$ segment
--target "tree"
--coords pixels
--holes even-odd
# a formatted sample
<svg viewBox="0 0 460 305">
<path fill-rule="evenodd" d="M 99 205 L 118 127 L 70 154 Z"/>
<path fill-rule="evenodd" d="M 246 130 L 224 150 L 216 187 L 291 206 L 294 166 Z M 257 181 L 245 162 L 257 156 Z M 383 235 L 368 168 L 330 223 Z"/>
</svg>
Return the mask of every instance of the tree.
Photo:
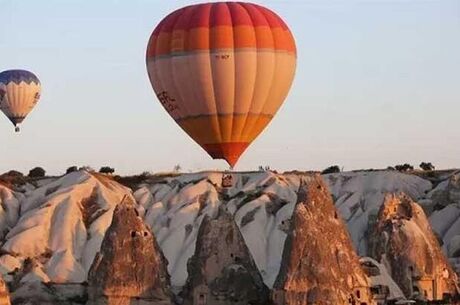
<svg viewBox="0 0 460 305">
<path fill-rule="evenodd" d="M 407 163 L 404 164 L 396 165 L 395 168 L 397 171 L 406 172 L 412 170 L 414 170 L 414 167 L 411 165 Z"/>
<path fill-rule="evenodd" d="M 267 171 L 271 171 L 271 169 L 269 165 L 265 165 L 265 166 L 260 165 L 258 168 L 258 171 L 263 172 Z"/>
<path fill-rule="evenodd" d="M 43 168 L 39 167 L 32 168 L 29 172 L 28 176 L 32 178 L 41 178 L 45 176 L 46 172 Z"/>
<path fill-rule="evenodd" d="M 11 170 L 1 176 L 16 177 L 21 177 L 25 176 L 20 172 L 15 170 Z"/>
<path fill-rule="evenodd" d="M 174 172 L 176 173 L 180 172 L 181 168 L 180 164 L 176 164 L 173 169 Z"/>
<path fill-rule="evenodd" d="M 325 169 L 321 172 L 321 174 L 325 174 L 338 173 L 340 172 L 340 167 L 338 165 L 335 165 L 331 166 Z"/>
<path fill-rule="evenodd" d="M 435 166 L 430 162 L 421 162 L 419 166 L 422 170 L 427 171 L 431 171 L 435 170 Z"/>
<path fill-rule="evenodd" d="M 85 165 L 87 166 L 83 166 L 78 169 L 78 170 L 82 171 L 91 172 L 95 172 L 95 171 L 91 166 Z"/>
<path fill-rule="evenodd" d="M 152 175 L 149 171 L 145 171 L 141 173 L 140 176 L 140 177 L 145 178 L 146 178 Z"/>
<path fill-rule="evenodd" d="M 101 167 L 99 171 L 100 173 L 109 174 L 113 174 L 115 171 L 115 169 L 108 166 L 103 166 L 105 167 Z"/>
<path fill-rule="evenodd" d="M 66 170 L 66 174 L 67 174 L 78 171 L 78 167 L 76 166 L 72 166 L 70 167 Z"/>
</svg>

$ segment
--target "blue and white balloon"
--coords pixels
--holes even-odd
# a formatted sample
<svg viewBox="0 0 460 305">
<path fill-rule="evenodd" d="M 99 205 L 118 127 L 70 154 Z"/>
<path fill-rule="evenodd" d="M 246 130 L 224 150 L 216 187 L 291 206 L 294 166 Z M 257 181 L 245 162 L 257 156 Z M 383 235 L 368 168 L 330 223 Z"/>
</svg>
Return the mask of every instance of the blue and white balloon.
<svg viewBox="0 0 460 305">
<path fill-rule="evenodd" d="M 0 73 L 0 109 L 8 118 L 16 128 L 16 131 L 20 131 L 18 126 L 24 120 L 38 102 L 40 97 L 41 87 L 40 82 L 36 75 L 28 71 L 22 70 L 8 70 Z"/>
</svg>

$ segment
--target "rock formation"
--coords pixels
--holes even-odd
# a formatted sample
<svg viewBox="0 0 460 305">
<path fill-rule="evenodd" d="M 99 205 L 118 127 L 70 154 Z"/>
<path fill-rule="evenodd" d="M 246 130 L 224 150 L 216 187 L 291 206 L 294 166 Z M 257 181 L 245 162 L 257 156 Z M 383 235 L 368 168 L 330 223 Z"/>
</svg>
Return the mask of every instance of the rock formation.
<svg viewBox="0 0 460 305">
<path fill-rule="evenodd" d="M 285 243 L 282 262 L 279 273 L 273 288 L 272 300 L 275 305 L 305 305 L 315 304 L 326 305 L 371 304 L 370 287 L 366 276 L 361 268 L 358 258 L 353 249 L 351 240 L 344 224 L 337 214 L 330 195 L 321 177 L 317 176 L 304 176 L 299 189 L 297 203 L 292 217 L 289 221 L 288 236 Z"/>
<path fill-rule="evenodd" d="M 428 197 L 430 198 L 432 202 L 431 206 L 432 206 L 434 210 L 439 210 L 451 204 L 456 203 L 460 203 L 460 172 L 450 176 L 449 178 L 442 182 L 430 193 Z"/>
<path fill-rule="evenodd" d="M 258 304 L 263 305 L 267 304 L 269 292 L 263 281 L 233 217 L 221 206 L 216 219 L 211 219 L 208 215 L 204 218 L 199 230 L 195 253 L 189 261 L 187 268 L 189 276 L 182 295 L 186 305 L 235 305 Z"/>
<path fill-rule="evenodd" d="M 171 304 L 170 282 L 166 267 L 167 263 L 152 233 L 139 216 L 134 204 L 127 200 L 125 200 L 115 208 L 112 222 L 102 242 L 101 250 L 96 257 L 91 267 L 88 280 L 89 284 L 88 291 L 89 298 L 88 305 L 125 305 Z"/>
<path fill-rule="evenodd" d="M 17 305 L 80 305 L 85 304 L 87 298 L 86 287 L 80 284 L 57 284 L 45 283 L 38 281 L 28 281 L 17 288 L 11 295 L 11 300 L 12 304 Z"/>
<path fill-rule="evenodd" d="M 460 171 L 458 171 L 451 175 L 444 181 L 440 183 L 427 196 L 428 198 L 419 202 L 426 211 L 434 210 L 429 217 L 433 230 L 442 241 L 443 252 L 449 257 L 451 263 L 454 267 L 460 276 Z"/>
<path fill-rule="evenodd" d="M 343 272 L 336 277 L 338 266 L 324 267 L 328 273 L 324 277 L 314 274 L 319 280 L 310 278 L 304 285 L 288 267 L 297 258 L 288 255 L 283 265 L 281 261 L 287 236 L 296 241 L 302 238 L 293 235 L 290 224 L 295 219 L 315 219 L 308 230 L 319 236 L 304 244 L 321 254 L 305 254 L 305 258 L 319 256 L 317 266 L 328 266 L 331 257 L 323 254 L 337 243 L 328 224 L 323 236 L 322 227 L 324 209 L 310 209 L 308 205 L 317 206 L 309 202 L 298 207 L 298 192 L 301 179 L 305 188 L 315 181 L 302 172 L 278 173 L 269 171 L 232 173 L 233 181 L 232 187 L 222 189 L 223 172 L 205 172 L 176 175 L 143 175 L 131 180 L 134 193 L 109 176 L 79 171 L 63 176 L 34 180 L 24 184 L 5 183 L 0 176 L 0 273 L 9 286 L 11 302 L 16 305 L 47 304 L 73 305 L 86 303 L 88 297 L 87 288 L 88 272 L 101 245 L 112 220 L 115 207 L 125 195 L 137 198 L 136 209 L 145 222 L 152 230 L 165 256 L 170 262 L 168 267 L 174 292 L 180 290 L 187 282 L 187 262 L 195 253 L 200 225 L 206 216 L 215 217 L 222 206 L 228 210 L 237 224 L 246 245 L 265 284 L 271 290 L 280 271 L 290 274 L 292 279 L 283 280 L 294 284 L 278 291 L 295 293 L 296 286 L 329 287 L 326 281 L 343 281 Z M 345 220 L 360 255 L 369 257 L 368 240 L 376 237 L 369 230 L 377 223 L 379 211 L 386 193 L 403 192 L 425 207 L 430 213 L 430 223 L 443 243 L 443 250 L 460 272 L 460 172 L 452 170 L 435 173 L 402 173 L 395 171 L 363 171 L 335 173 L 323 176 L 336 202 L 339 217 Z M 374 276 L 370 279 L 373 287 L 393 284 L 389 277 Z M 134 247 L 132 242 L 114 248 L 111 260 L 106 266 L 121 266 L 115 258 L 115 249 Z M 104 294 L 108 285 L 104 284 L 92 297 L 98 296 L 99 300 L 107 300 Z M 140 228 L 122 230 L 120 224 L 120 234 L 130 235 L 132 231 L 145 231 Z M 145 255 L 133 256 L 129 259 L 144 263 Z M 99 280 L 117 288 L 112 279 Z M 135 297 L 127 296 L 121 299 L 136 303 Z M 426 238 L 426 234 L 418 234 L 421 244 Z M 385 263 L 385 268 L 391 273 L 391 265 Z M 379 267 L 389 259 L 378 261 Z M 427 180 L 428 175 L 434 175 L 435 179 Z M 304 255 L 299 248 L 296 255 Z M 108 251 L 105 245 L 101 254 Z M 422 254 L 418 259 L 427 260 Z M 141 267 L 133 264 L 134 270 Z M 299 270 L 306 269 L 299 264 Z M 322 245 L 312 246 L 316 242 Z"/>
<path fill-rule="evenodd" d="M 5 283 L 1 277 L 0 275 L 0 305 L 9 305 L 11 304 L 8 289 Z"/>
<path fill-rule="evenodd" d="M 324 175 L 323 177 L 328 185 L 335 202 L 339 215 L 345 220 L 356 250 L 359 256 L 369 256 L 368 251 L 368 243 L 367 232 L 377 215 L 386 193 L 391 193 L 404 192 L 412 198 L 420 198 L 430 191 L 433 187 L 431 182 L 415 175 L 392 170 L 386 170 L 382 171 L 376 171 L 346 172 Z"/>
<path fill-rule="evenodd" d="M 423 209 L 407 196 L 401 193 L 387 195 L 379 212 L 376 224 L 370 233 L 369 239 L 370 253 L 372 257 L 385 264 L 392 277 L 407 297 L 428 300 L 440 300 L 444 298 L 453 297 L 458 294 L 457 277 L 442 252 L 438 242 L 424 213 Z"/>
<path fill-rule="evenodd" d="M 384 265 L 379 263 L 373 259 L 369 257 L 363 257 L 359 259 L 363 270 L 369 278 L 371 285 L 371 291 L 374 301 L 376 305 L 384 305 L 390 302 L 394 302 L 395 303 L 399 301 L 400 304 L 407 300 L 397 284 L 393 280 L 386 269 Z"/>
</svg>

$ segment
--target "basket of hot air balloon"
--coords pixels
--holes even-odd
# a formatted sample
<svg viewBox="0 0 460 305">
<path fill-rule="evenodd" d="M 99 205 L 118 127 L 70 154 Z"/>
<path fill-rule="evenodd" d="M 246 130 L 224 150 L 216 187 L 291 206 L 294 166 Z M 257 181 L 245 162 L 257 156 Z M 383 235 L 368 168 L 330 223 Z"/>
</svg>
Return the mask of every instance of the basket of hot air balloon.
<svg viewBox="0 0 460 305">
<path fill-rule="evenodd" d="M 19 133 L 19 126 L 38 102 L 40 97 L 41 87 L 40 82 L 36 75 L 28 71 L 22 70 L 8 70 L 0 73 L 0 109 L 12 123 L 15 127 L 15 131 Z"/>
<path fill-rule="evenodd" d="M 192 5 L 176 10 L 161 21 L 153 32 L 148 43 L 146 58 L 149 78 L 159 101 L 177 124 L 214 159 L 225 159 L 232 168 L 241 155 L 270 122 L 287 96 L 294 77 L 296 65 L 296 48 L 294 38 L 286 24 L 279 16 L 270 10 L 259 5 L 239 2 L 220 2 Z"/>
</svg>

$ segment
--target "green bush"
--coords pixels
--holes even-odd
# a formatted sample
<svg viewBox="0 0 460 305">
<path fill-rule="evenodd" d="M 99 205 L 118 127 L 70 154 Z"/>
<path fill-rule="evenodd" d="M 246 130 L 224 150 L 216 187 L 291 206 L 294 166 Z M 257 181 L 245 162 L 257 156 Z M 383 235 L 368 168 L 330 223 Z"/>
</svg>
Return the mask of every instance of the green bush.
<svg viewBox="0 0 460 305">
<path fill-rule="evenodd" d="M 28 177 L 35 178 L 40 178 L 45 177 L 46 172 L 43 168 L 39 167 L 35 167 L 29 171 Z"/>
<path fill-rule="evenodd" d="M 76 166 L 72 166 L 70 167 L 66 170 L 66 174 L 67 174 L 78 171 L 78 167 Z"/>
<path fill-rule="evenodd" d="M 100 173 L 107 174 L 113 174 L 115 171 L 115 169 L 108 166 L 103 166 L 105 167 L 101 167 L 99 171 Z"/>
<path fill-rule="evenodd" d="M 321 172 L 321 174 L 325 174 L 338 173 L 340 172 L 340 167 L 338 165 L 335 165 L 331 166 L 325 169 Z"/>
</svg>

